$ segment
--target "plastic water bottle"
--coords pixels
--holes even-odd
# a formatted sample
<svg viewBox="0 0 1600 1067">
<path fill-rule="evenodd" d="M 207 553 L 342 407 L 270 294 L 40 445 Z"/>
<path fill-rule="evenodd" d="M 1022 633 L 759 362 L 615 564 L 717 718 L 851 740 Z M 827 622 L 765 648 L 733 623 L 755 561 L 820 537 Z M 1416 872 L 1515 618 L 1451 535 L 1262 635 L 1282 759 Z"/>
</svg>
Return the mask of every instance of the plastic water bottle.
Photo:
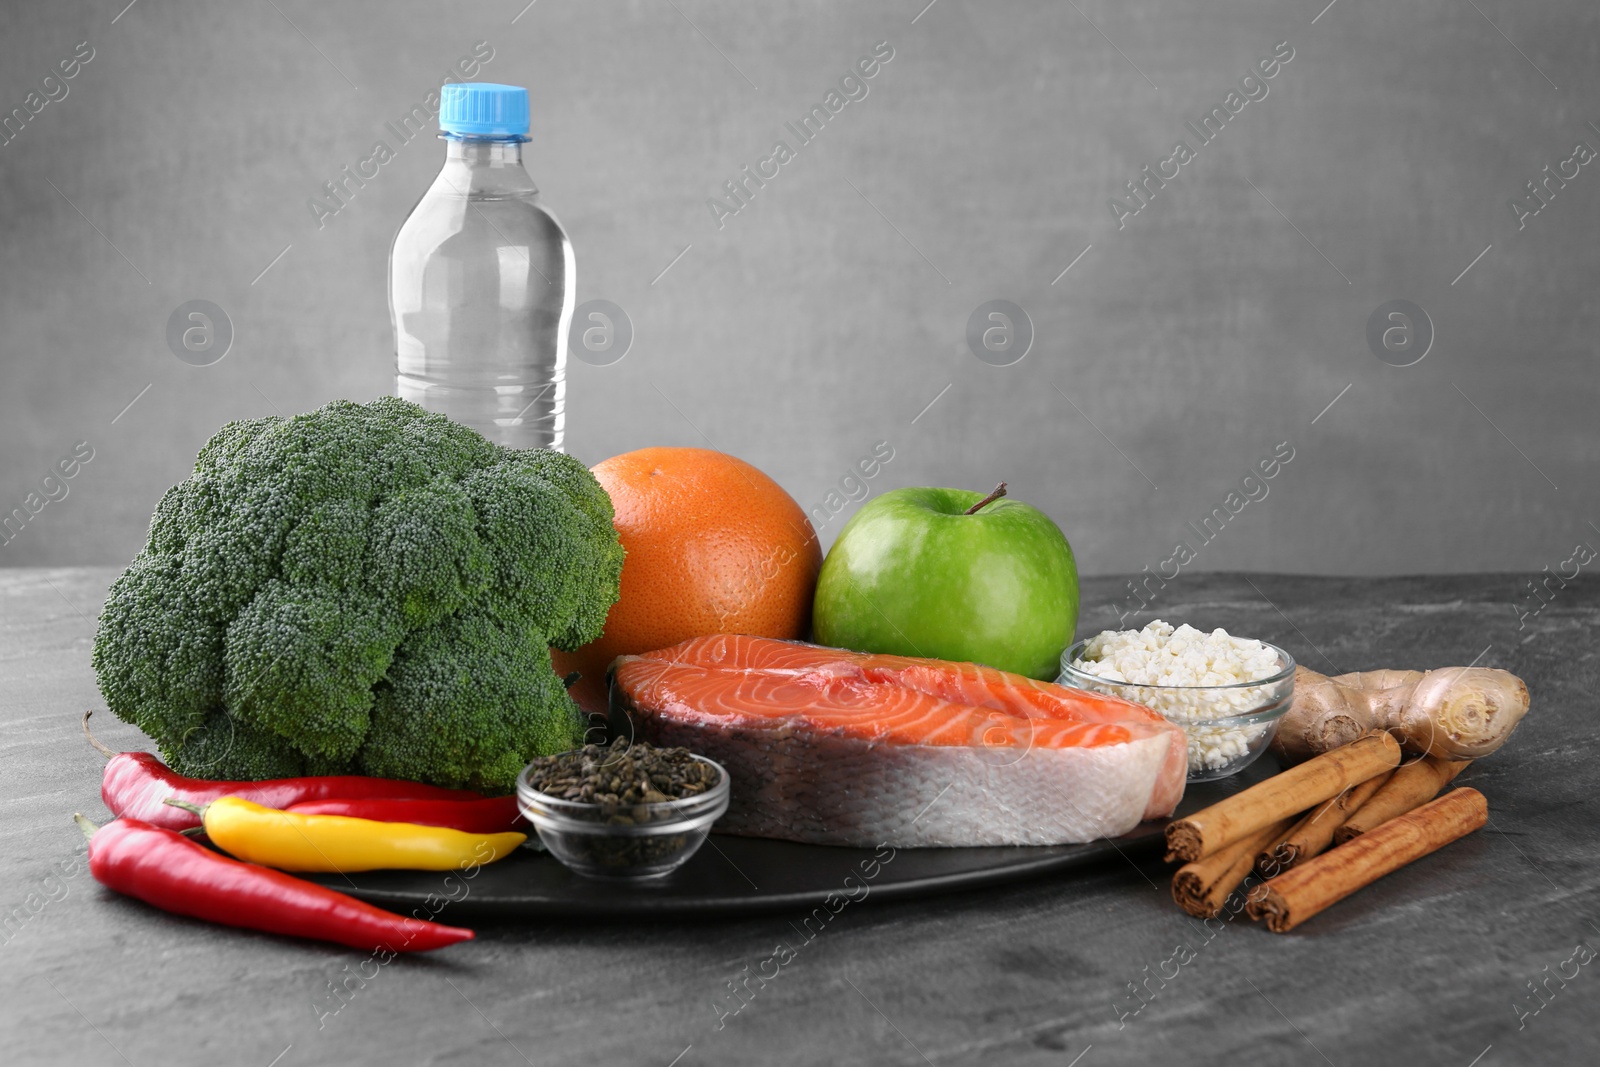
<svg viewBox="0 0 1600 1067">
<path fill-rule="evenodd" d="M 563 447 L 566 340 L 573 310 L 575 265 L 571 245 L 563 228 L 545 206 L 520 157 L 529 126 L 526 88 L 484 83 L 454 83 L 443 86 L 439 121 L 446 148 L 446 164 L 399 229 L 392 248 L 389 269 L 390 310 L 396 337 L 396 393 L 472 427 L 497 443 L 517 448 Z"/>
</svg>

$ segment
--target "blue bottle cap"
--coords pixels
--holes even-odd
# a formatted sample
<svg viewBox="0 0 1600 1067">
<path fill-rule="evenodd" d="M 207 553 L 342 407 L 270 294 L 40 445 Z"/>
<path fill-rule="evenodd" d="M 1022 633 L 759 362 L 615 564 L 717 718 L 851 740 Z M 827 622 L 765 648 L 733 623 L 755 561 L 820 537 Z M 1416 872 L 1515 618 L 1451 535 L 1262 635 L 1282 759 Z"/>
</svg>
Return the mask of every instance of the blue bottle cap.
<svg viewBox="0 0 1600 1067">
<path fill-rule="evenodd" d="M 464 82 L 447 84 L 442 87 L 439 120 L 441 131 L 446 134 L 499 137 L 525 136 L 529 129 L 529 110 L 527 90 L 523 87 L 491 83 Z"/>
</svg>

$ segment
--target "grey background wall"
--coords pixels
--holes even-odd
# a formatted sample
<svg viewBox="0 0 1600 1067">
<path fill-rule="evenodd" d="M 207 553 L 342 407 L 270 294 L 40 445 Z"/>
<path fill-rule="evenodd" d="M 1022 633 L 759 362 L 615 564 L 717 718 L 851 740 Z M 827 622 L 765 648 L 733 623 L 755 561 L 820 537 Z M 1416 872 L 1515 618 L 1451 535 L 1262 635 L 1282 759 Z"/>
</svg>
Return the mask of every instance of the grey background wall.
<svg viewBox="0 0 1600 1067">
<path fill-rule="evenodd" d="M 895 451 L 869 489 L 921 483 L 987 488 L 1001 478 L 1064 525 L 1088 573 L 1153 569 L 1185 538 L 1200 550 L 1190 567 L 1364 573 L 1555 567 L 1584 539 L 1600 546 L 1596 350 L 1600 165 L 1586 164 L 1522 224 L 1507 202 L 1584 142 L 1600 148 L 1600 7 L 1587 3 L 1182 0 L 887 3 L 609 2 L 358 3 L 71 0 L 0 8 L 0 111 L 59 92 L 0 146 L 0 512 L 21 506 L 55 462 L 85 440 L 95 456 L 0 552 L 0 565 L 125 561 L 138 548 L 152 504 L 221 422 L 388 392 L 393 352 L 383 284 L 390 237 L 440 164 L 440 143 L 424 136 L 401 146 L 387 130 L 482 41 L 494 50 L 478 78 L 528 85 L 535 105 L 528 165 L 577 247 L 580 301 L 606 297 L 628 310 L 638 338 L 620 363 L 570 366 L 569 450 L 589 462 L 648 444 L 712 445 L 758 464 L 821 515 L 843 476 L 881 440 Z M 869 87 L 720 229 L 706 201 L 777 140 L 880 40 L 895 50 Z M 226 359 L 192 368 L 168 350 L 165 323 L 178 304 L 202 297 L 225 309 L 236 335 Z M 1020 363 L 992 367 L 968 350 L 967 318 L 991 298 L 1025 308 L 1036 338 Z M 1368 316 L 1399 297 L 1426 310 L 1436 337 L 1421 363 L 1395 368 L 1368 350 Z M 1209 545 L 1186 532 L 1283 441 L 1295 456 Z M 1188 131 L 1282 41 L 1294 55 L 1208 144 Z M 382 137 L 396 154 L 321 227 L 307 203 Z M 1184 139 L 1196 153 L 1136 214 L 1119 220 L 1108 202 Z M 94 54 L 68 82 L 42 83 L 83 41 Z M 821 528 L 830 543 L 855 502 Z"/>
</svg>

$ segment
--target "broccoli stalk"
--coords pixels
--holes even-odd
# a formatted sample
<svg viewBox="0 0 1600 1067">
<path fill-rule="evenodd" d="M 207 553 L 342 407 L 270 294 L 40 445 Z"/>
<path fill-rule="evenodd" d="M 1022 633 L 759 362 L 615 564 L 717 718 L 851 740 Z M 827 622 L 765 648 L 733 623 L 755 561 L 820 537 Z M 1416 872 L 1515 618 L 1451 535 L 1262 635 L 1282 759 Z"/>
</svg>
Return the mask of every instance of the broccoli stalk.
<svg viewBox="0 0 1600 1067">
<path fill-rule="evenodd" d="M 507 450 L 442 416 L 388 396 L 363 406 L 341 400 L 309 414 L 230 423 L 203 446 L 191 477 L 167 492 L 157 506 L 145 548 L 110 589 L 95 641 L 94 663 L 103 696 L 114 713 L 150 734 L 173 769 L 198 776 L 241 779 L 351 771 L 495 791 L 510 790 L 522 765 L 581 741 L 581 716 L 549 663 L 549 646 L 571 650 L 597 638 L 618 592 L 623 554 L 606 492 L 579 462 L 558 452 Z"/>
</svg>

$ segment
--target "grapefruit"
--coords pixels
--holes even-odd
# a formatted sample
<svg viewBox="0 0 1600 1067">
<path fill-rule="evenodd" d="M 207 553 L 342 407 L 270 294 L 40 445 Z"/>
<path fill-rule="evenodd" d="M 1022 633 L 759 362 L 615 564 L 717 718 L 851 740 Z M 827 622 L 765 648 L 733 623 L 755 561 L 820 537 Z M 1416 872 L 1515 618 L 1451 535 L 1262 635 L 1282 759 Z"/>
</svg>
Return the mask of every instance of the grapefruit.
<svg viewBox="0 0 1600 1067">
<path fill-rule="evenodd" d="M 606 705 L 605 670 L 618 655 L 650 652 L 691 638 L 726 633 L 795 640 L 806 637 L 821 559 L 820 542 L 803 509 L 783 488 L 754 466 L 716 450 L 655 446 L 613 457 L 591 468 L 615 506 L 614 522 L 626 552 L 619 599 L 611 608 L 601 638 L 571 653 L 552 650 L 557 673 L 582 675 L 570 692 L 585 711 L 603 712 Z"/>
</svg>

